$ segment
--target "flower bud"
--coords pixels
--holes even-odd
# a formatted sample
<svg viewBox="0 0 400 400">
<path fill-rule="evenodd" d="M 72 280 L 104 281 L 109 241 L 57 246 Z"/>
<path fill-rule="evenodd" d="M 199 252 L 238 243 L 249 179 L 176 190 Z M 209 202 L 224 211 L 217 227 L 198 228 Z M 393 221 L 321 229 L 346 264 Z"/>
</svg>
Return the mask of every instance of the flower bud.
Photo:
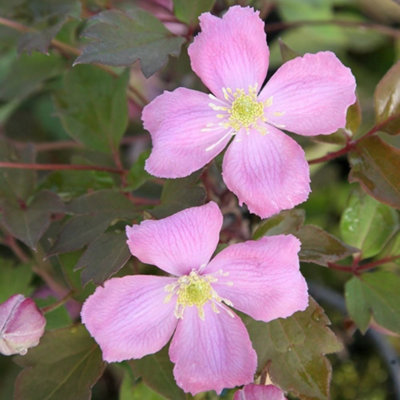
<svg viewBox="0 0 400 400">
<path fill-rule="evenodd" d="M 40 339 L 44 332 L 46 321 L 42 313 L 37 307 L 33 300 L 20 294 L 15 294 L 3 303 L 0 304 L 0 353 L 7 355 L 18 354 L 23 355 L 27 353 L 28 348 L 38 345 Z"/>
</svg>

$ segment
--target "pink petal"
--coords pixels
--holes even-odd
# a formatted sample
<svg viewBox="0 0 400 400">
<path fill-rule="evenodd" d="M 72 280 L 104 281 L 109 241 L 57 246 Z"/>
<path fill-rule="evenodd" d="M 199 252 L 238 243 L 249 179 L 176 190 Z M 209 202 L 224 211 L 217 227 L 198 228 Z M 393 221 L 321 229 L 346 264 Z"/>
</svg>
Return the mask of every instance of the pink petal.
<svg viewBox="0 0 400 400">
<path fill-rule="evenodd" d="M 150 174 L 161 177 L 171 178 L 184 177 L 204 166 L 223 150 L 231 137 L 227 129 L 218 124 L 222 121 L 216 117 L 217 113 L 208 104 L 212 101 L 206 94 L 196 91 L 183 88 L 179 88 L 171 92 L 167 91 L 160 95 L 144 108 L 142 115 L 144 126 L 151 134 L 153 146 L 152 152 L 146 162 L 146 169 Z"/>
<path fill-rule="evenodd" d="M 264 110 L 268 122 L 285 129 L 302 135 L 308 135 L 329 134 L 345 126 L 347 108 L 355 102 L 355 79 L 349 68 L 345 67 L 332 52 L 320 52 L 316 54 L 307 54 L 302 57 L 298 57 L 285 63 L 272 77 L 267 83 L 260 95 L 260 100 L 264 101 L 272 97 L 272 105 Z"/>
<path fill-rule="evenodd" d="M 129 359 L 138 358 L 157 352 L 169 341 L 177 324 L 177 320 L 174 314 L 175 301 L 165 302 L 166 295 L 165 286 L 177 281 L 173 278 L 161 277 L 146 275 L 136 275 L 112 279 L 105 282 L 104 287 L 98 287 L 94 293 L 84 303 L 81 313 L 82 321 L 101 348 L 103 353 L 103 359 L 109 362 L 118 362 Z"/>
<path fill-rule="evenodd" d="M 236 194 L 239 200 L 239 204 L 246 203 L 250 211 L 264 218 L 268 217 L 284 209 L 289 209 L 306 200 L 310 191 L 309 182 L 309 170 L 303 150 L 295 141 L 272 126 L 267 126 L 268 133 L 264 135 L 253 129 L 248 135 L 243 131 L 239 133 L 227 149 L 223 162 L 223 178 L 229 190 Z"/>
<path fill-rule="evenodd" d="M 221 251 L 210 263 L 205 270 L 204 274 L 212 274 L 219 280 L 211 285 L 220 297 L 228 299 L 233 303 L 233 307 L 249 315 L 255 319 L 267 322 L 277 318 L 285 318 L 298 311 L 306 309 L 308 302 L 307 284 L 299 269 L 299 262 L 298 253 L 300 249 L 300 241 L 292 235 L 279 235 L 277 236 L 264 237 L 256 241 L 250 241 L 232 245 Z"/>
<path fill-rule="evenodd" d="M 204 306 L 205 319 L 201 320 L 198 315 L 197 307 L 186 307 L 183 319 L 179 322 L 169 350 L 171 361 L 175 363 L 174 374 L 177 384 L 186 392 L 194 394 L 204 391 L 215 390 L 218 394 L 224 389 L 252 382 L 256 370 L 257 358 L 246 329 L 239 317 L 233 313 L 229 314 L 224 308 L 218 314 L 213 311 L 209 303 Z"/>
<path fill-rule="evenodd" d="M 257 85 L 259 91 L 266 76 L 269 60 L 269 53 L 264 30 L 264 23 L 259 17 L 259 12 L 249 7 L 234 6 L 229 8 L 221 20 L 207 12 L 200 16 L 200 26 L 202 31 L 195 37 L 194 41 L 189 47 L 188 51 L 191 61 L 192 68 L 210 90 L 219 98 L 223 98 L 222 88 L 241 89 L 247 90 L 250 85 Z"/>
<path fill-rule="evenodd" d="M 18 294 L 10 297 L 6 302 L 0 304 L 0 353 L 7 355 L 18 354 L 26 354 L 28 348 L 38 345 L 39 341 L 45 330 L 46 320 L 32 299 L 23 297 L 25 296 Z"/>
<path fill-rule="evenodd" d="M 234 396 L 233 400 L 286 400 L 283 391 L 273 385 L 262 385 L 250 384 L 245 386 L 242 390 L 237 391 Z"/>
<path fill-rule="evenodd" d="M 131 253 L 145 263 L 154 265 L 174 275 L 182 275 L 190 273 L 190 271 L 199 269 L 203 264 L 207 264 L 216 248 L 219 240 L 219 234 L 222 224 L 222 214 L 215 202 L 210 202 L 206 205 L 186 209 L 166 218 L 157 221 L 151 220 L 144 220 L 141 224 L 126 228 L 128 239 L 128 243 Z"/>
</svg>

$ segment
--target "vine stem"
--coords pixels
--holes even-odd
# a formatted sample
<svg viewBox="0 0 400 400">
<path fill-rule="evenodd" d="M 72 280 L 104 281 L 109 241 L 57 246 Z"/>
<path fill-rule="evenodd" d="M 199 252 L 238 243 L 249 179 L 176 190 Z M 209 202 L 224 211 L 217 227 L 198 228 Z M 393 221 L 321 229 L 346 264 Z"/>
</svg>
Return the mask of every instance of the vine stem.
<svg viewBox="0 0 400 400">
<path fill-rule="evenodd" d="M 383 25 L 370 22 L 358 21 L 339 20 L 335 19 L 328 20 L 302 20 L 286 22 L 266 23 L 266 32 L 273 32 L 286 29 L 291 29 L 307 25 L 308 26 L 314 26 L 335 25 L 345 27 L 354 27 L 362 29 L 372 30 L 377 31 L 385 35 L 393 37 L 397 39 L 400 38 L 400 30 Z"/>
<path fill-rule="evenodd" d="M 62 42 L 56 39 L 51 39 L 50 45 L 54 48 L 58 49 L 62 54 L 67 55 L 71 55 L 78 56 L 81 54 L 81 50 L 77 48 Z M 144 95 L 133 86 L 130 84 L 128 84 L 127 92 L 128 98 L 136 104 L 141 108 L 149 102 Z M 0 16 L 0 24 L 23 33 L 30 32 L 35 30 L 17 22 Z M 118 78 L 118 74 L 111 68 L 105 65 L 95 63 L 94 65 L 113 76 Z"/>
<path fill-rule="evenodd" d="M 346 146 L 334 152 L 330 152 L 324 156 L 310 160 L 308 160 L 308 164 L 315 164 L 331 160 L 346 154 L 355 148 L 360 141 L 364 139 L 373 135 L 379 131 L 386 125 L 396 119 L 400 119 L 400 113 L 396 113 L 390 117 L 380 123 L 375 125 L 365 134 L 356 140 L 351 140 L 348 136 Z"/>
<path fill-rule="evenodd" d="M 359 264 L 360 259 L 358 258 L 354 260 L 353 264 L 349 266 L 345 266 L 334 263 L 328 263 L 328 267 L 332 269 L 346 272 L 351 273 L 355 275 L 359 275 L 361 271 L 362 272 L 367 271 L 381 265 L 400 259 L 400 253 L 399 255 L 391 256 L 363 264 Z"/>
<path fill-rule="evenodd" d="M 75 292 L 76 291 L 72 290 L 68 293 L 62 298 L 56 302 L 48 306 L 41 308 L 41 310 L 44 314 L 55 310 L 66 303 L 69 299 L 70 300 L 75 293 Z"/>
</svg>

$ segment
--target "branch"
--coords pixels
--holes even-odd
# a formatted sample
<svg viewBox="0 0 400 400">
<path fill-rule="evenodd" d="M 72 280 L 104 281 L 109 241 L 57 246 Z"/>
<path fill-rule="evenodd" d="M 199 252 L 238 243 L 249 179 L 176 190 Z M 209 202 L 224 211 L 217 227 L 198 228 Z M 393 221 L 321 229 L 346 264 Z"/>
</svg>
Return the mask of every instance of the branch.
<svg viewBox="0 0 400 400">
<path fill-rule="evenodd" d="M 381 33 L 385 35 L 390 36 L 397 39 L 400 38 L 400 30 L 383 25 L 370 22 L 356 21 L 340 20 L 333 19 L 329 20 L 303 20 L 287 22 L 267 23 L 265 28 L 266 32 L 273 32 L 286 29 L 291 29 L 302 26 L 314 26 L 335 25 L 345 27 L 354 27 L 362 29 L 373 30 Z"/>
<path fill-rule="evenodd" d="M 81 50 L 70 45 L 62 42 L 56 39 L 52 39 L 50 43 L 52 47 L 59 50 L 63 54 L 67 56 L 71 55 L 75 56 L 79 56 L 81 54 Z M 144 95 L 133 86 L 130 84 L 128 84 L 127 93 L 128 97 L 133 101 L 141 108 L 149 102 Z M 0 24 L 23 33 L 34 32 L 35 30 L 31 28 L 12 20 L 0 17 Z M 115 77 L 118 77 L 118 74 L 111 68 L 105 65 L 95 63 L 94 65 Z M 139 100 L 140 104 L 136 101 Z"/>
</svg>

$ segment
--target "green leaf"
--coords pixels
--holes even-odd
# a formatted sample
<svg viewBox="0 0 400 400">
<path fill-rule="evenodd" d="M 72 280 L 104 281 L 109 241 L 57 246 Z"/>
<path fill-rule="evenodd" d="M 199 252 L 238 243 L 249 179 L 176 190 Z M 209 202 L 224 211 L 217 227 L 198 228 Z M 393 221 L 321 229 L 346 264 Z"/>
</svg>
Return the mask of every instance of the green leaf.
<svg viewBox="0 0 400 400">
<path fill-rule="evenodd" d="M 48 256 L 77 250 L 83 247 L 101 235 L 107 228 L 110 224 L 113 218 L 106 215 L 98 214 L 96 215 L 81 215 L 70 218 L 63 226 L 54 244 L 48 253 Z"/>
<path fill-rule="evenodd" d="M 362 119 L 361 106 L 359 102 L 359 99 L 357 98 L 356 102 L 350 106 L 347 110 L 346 119 L 346 130 L 350 131 L 353 135 L 357 132 L 361 124 Z"/>
<path fill-rule="evenodd" d="M 126 242 L 126 237 L 125 233 L 106 232 L 91 243 L 78 261 L 75 267 L 76 270 L 84 268 L 81 275 L 82 283 L 84 285 L 91 281 L 98 285 L 101 284 L 121 269 L 129 259 L 131 255 Z"/>
<path fill-rule="evenodd" d="M 116 78 L 101 69 L 92 66 L 79 66 L 65 73 L 63 84 L 63 88 L 55 94 L 55 103 L 58 115 L 61 119 L 62 125 L 69 135 L 89 148 L 105 152 L 113 152 L 118 151 L 120 140 L 125 132 L 128 121 L 128 111 L 126 93 L 126 89 L 128 81 L 128 76 L 127 72 Z"/>
<path fill-rule="evenodd" d="M 117 219 L 120 218 L 133 218 L 137 217 L 137 213 L 133 204 L 121 193 L 115 190 L 102 190 L 84 195 L 72 200 L 66 207 L 66 212 L 77 215 L 83 215 L 87 214 L 93 216 L 99 214 L 105 218 L 108 217 Z"/>
<path fill-rule="evenodd" d="M 120 389 L 119 400 L 163 400 L 166 398 L 159 395 L 153 391 L 142 382 L 137 383 L 133 382 L 131 375 L 127 372 L 125 372 L 121 385 Z"/>
<path fill-rule="evenodd" d="M 268 372 L 273 382 L 286 391 L 292 392 L 301 399 L 308 400 L 314 399 L 325 400 L 329 399 L 329 386 L 331 375 L 331 368 L 329 360 L 323 355 L 339 351 L 342 347 L 333 333 L 328 327 L 330 323 L 323 310 L 311 297 L 309 307 L 303 312 L 298 312 L 285 319 L 279 319 L 266 323 L 252 320 L 248 316 L 244 319 L 254 347 L 258 356 L 258 369 L 259 373 L 268 365 Z"/>
<path fill-rule="evenodd" d="M 24 357 L 16 357 L 15 361 L 25 369 L 17 377 L 14 400 L 88 400 L 91 395 L 91 389 L 103 372 L 105 367 L 100 349 L 83 326 L 79 326 L 46 332 L 41 339 L 39 346 L 32 348 Z"/>
<path fill-rule="evenodd" d="M 329 263 L 334 263 L 347 257 L 359 251 L 358 249 L 347 245 L 334 236 L 314 225 L 304 225 L 295 235 L 301 240 L 301 249 L 299 255 L 300 260 L 304 262 L 311 262 L 323 266 L 328 266 Z"/>
<path fill-rule="evenodd" d="M 45 55 L 36 53 L 31 55 L 22 55 L 13 62 L 9 71 L 0 82 L 0 100 L 9 101 L 16 99 L 20 100 L 24 99 L 33 93 L 42 89 L 45 81 L 58 75 L 63 71 L 64 63 L 61 57 L 54 55 Z"/>
<path fill-rule="evenodd" d="M 173 0 L 174 9 L 174 13 L 177 18 L 178 19 L 189 25 L 196 25 L 199 15 L 203 13 L 211 10 L 214 6 L 215 0 Z"/>
<path fill-rule="evenodd" d="M 378 84 L 376 88 L 374 97 L 375 107 L 376 123 L 382 123 L 390 118 L 392 119 L 380 129 L 390 134 L 395 135 L 400 134 L 400 61 L 398 61 L 385 75 Z"/>
<path fill-rule="evenodd" d="M 278 40 L 279 44 L 280 51 L 283 63 L 284 62 L 286 62 L 300 56 L 300 54 L 295 51 L 287 45 L 284 41 L 279 38 Z"/>
<path fill-rule="evenodd" d="M 364 258 L 372 257 L 379 253 L 394 234 L 400 226 L 397 212 L 390 207 L 377 201 L 371 197 L 360 192 L 356 191 L 350 196 L 348 206 L 343 212 L 340 224 L 341 233 L 345 242 L 360 249 Z"/>
<path fill-rule="evenodd" d="M 173 374 L 173 365 L 170 360 L 168 354 L 168 348 L 166 345 L 162 350 L 155 354 L 149 355 L 138 360 L 130 361 L 129 363 L 135 375 L 142 377 L 146 384 L 158 393 L 171 400 L 185 400 L 186 396 L 182 390 L 177 386 Z"/>
<path fill-rule="evenodd" d="M 4 302 L 10 297 L 15 294 L 22 294 L 28 296 L 31 292 L 30 284 L 33 275 L 31 267 L 27 265 L 19 265 L 15 266 L 11 261 L 4 259 L 0 259 L 0 303 Z"/>
<path fill-rule="evenodd" d="M 36 183 L 36 172 L 32 170 L 14 169 L 0 168 L 0 204 L 2 199 L 12 202 L 20 200 L 26 200 L 34 191 Z M 6 141 L 0 140 L 0 161 L 11 162 L 16 162 L 33 163 L 35 160 L 35 151 L 33 145 L 28 145 L 21 149 L 16 148 Z"/>
<path fill-rule="evenodd" d="M 145 76 L 149 77 L 162 67 L 168 61 L 168 55 L 179 56 L 180 48 L 184 42 L 184 38 L 173 36 L 156 17 L 145 11 L 138 8 L 130 8 L 124 12 L 117 10 L 105 11 L 91 18 L 91 23 L 85 30 L 83 35 L 92 41 L 83 50 L 82 54 L 76 59 L 74 64 L 91 63 L 100 63 L 115 66 L 129 66 L 140 59 L 141 68 Z"/>
<path fill-rule="evenodd" d="M 366 273 L 358 277 L 354 277 L 346 283 L 345 292 L 346 302 L 349 313 L 351 317 L 363 333 L 367 330 L 371 315 L 379 325 L 396 333 L 400 333 L 400 277 L 392 272 L 386 271 L 374 271 L 376 272 Z"/>
<path fill-rule="evenodd" d="M 22 2 L 17 2 L 15 10 L 18 16 L 24 15 L 23 22 L 33 29 L 33 30 L 23 34 L 19 39 L 18 48 L 19 52 L 27 52 L 38 51 L 43 53 L 47 53 L 50 43 L 67 20 L 69 16 L 79 18 L 80 14 L 80 2 L 76 0 L 26 0 Z"/>
<path fill-rule="evenodd" d="M 157 206 L 151 210 L 148 211 L 157 218 L 163 218 L 189 207 L 199 206 L 203 204 L 206 198 L 206 193 L 203 187 L 202 187 L 197 184 L 201 171 L 197 171 L 188 177 L 179 179 L 167 180 L 163 188 L 161 196 L 161 205 Z"/>
<path fill-rule="evenodd" d="M 29 247 L 35 250 L 38 241 L 50 225 L 50 218 L 52 213 L 64 213 L 64 205 L 56 194 L 49 191 L 40 191 L 33 199 L 31 203 L 26 206 L 22 206 L 17 203 L 9 203 L 7 202 L 3 204 L 3 222 L 9 232 L 18 239 L 25 243 Z"/>
<path fill-rule="evenodd" d="M 71 325 L 72 321 L 70 316 L 66 308 L 67 307 L 59 307 L 55 309 L 45 313 L 46 323 L 46 330 L 52 330 L 66 327 Z M 35 301 L 38 307 L 41 308 L 49 306 L 57 302 L 59 300 L 52 296 L 44 298 L 36 298 Z"/>
<path fill-rule="evenodd" d="M 305 213 L 303 209 L 294 209 L 290 210 L 286 210 L 282 211 L 278 214 L 266 220 L 261 221 L 257 227 L 252 238 L 256 240 L 264 236 L 269 236 L 274 235 L 294 233 L 297 232 L 304 223 L 305 217 Z"/>
<path fill-rule="evenodd" d="M 351 168 L 349 178 L 350 182 L 359 182 L 364 190 L 379 201 L 390 205 L 393 207 L 400 209 L 400 150 L 388 144 L 376 136 L 371 136 L 359 141 L 354 151 L 350 152 L 349 157 Z"/>
<path fill-rule="evenodd" d="M 146 151 L 141 154 L 132 166 L 127 176 L 127 182 L 129 190 L 136 190 L 146 182 L 151 176 L 144 168 L 145 166 L 145 162 L 149 155 L 149 151 Z"/>
</svg>

